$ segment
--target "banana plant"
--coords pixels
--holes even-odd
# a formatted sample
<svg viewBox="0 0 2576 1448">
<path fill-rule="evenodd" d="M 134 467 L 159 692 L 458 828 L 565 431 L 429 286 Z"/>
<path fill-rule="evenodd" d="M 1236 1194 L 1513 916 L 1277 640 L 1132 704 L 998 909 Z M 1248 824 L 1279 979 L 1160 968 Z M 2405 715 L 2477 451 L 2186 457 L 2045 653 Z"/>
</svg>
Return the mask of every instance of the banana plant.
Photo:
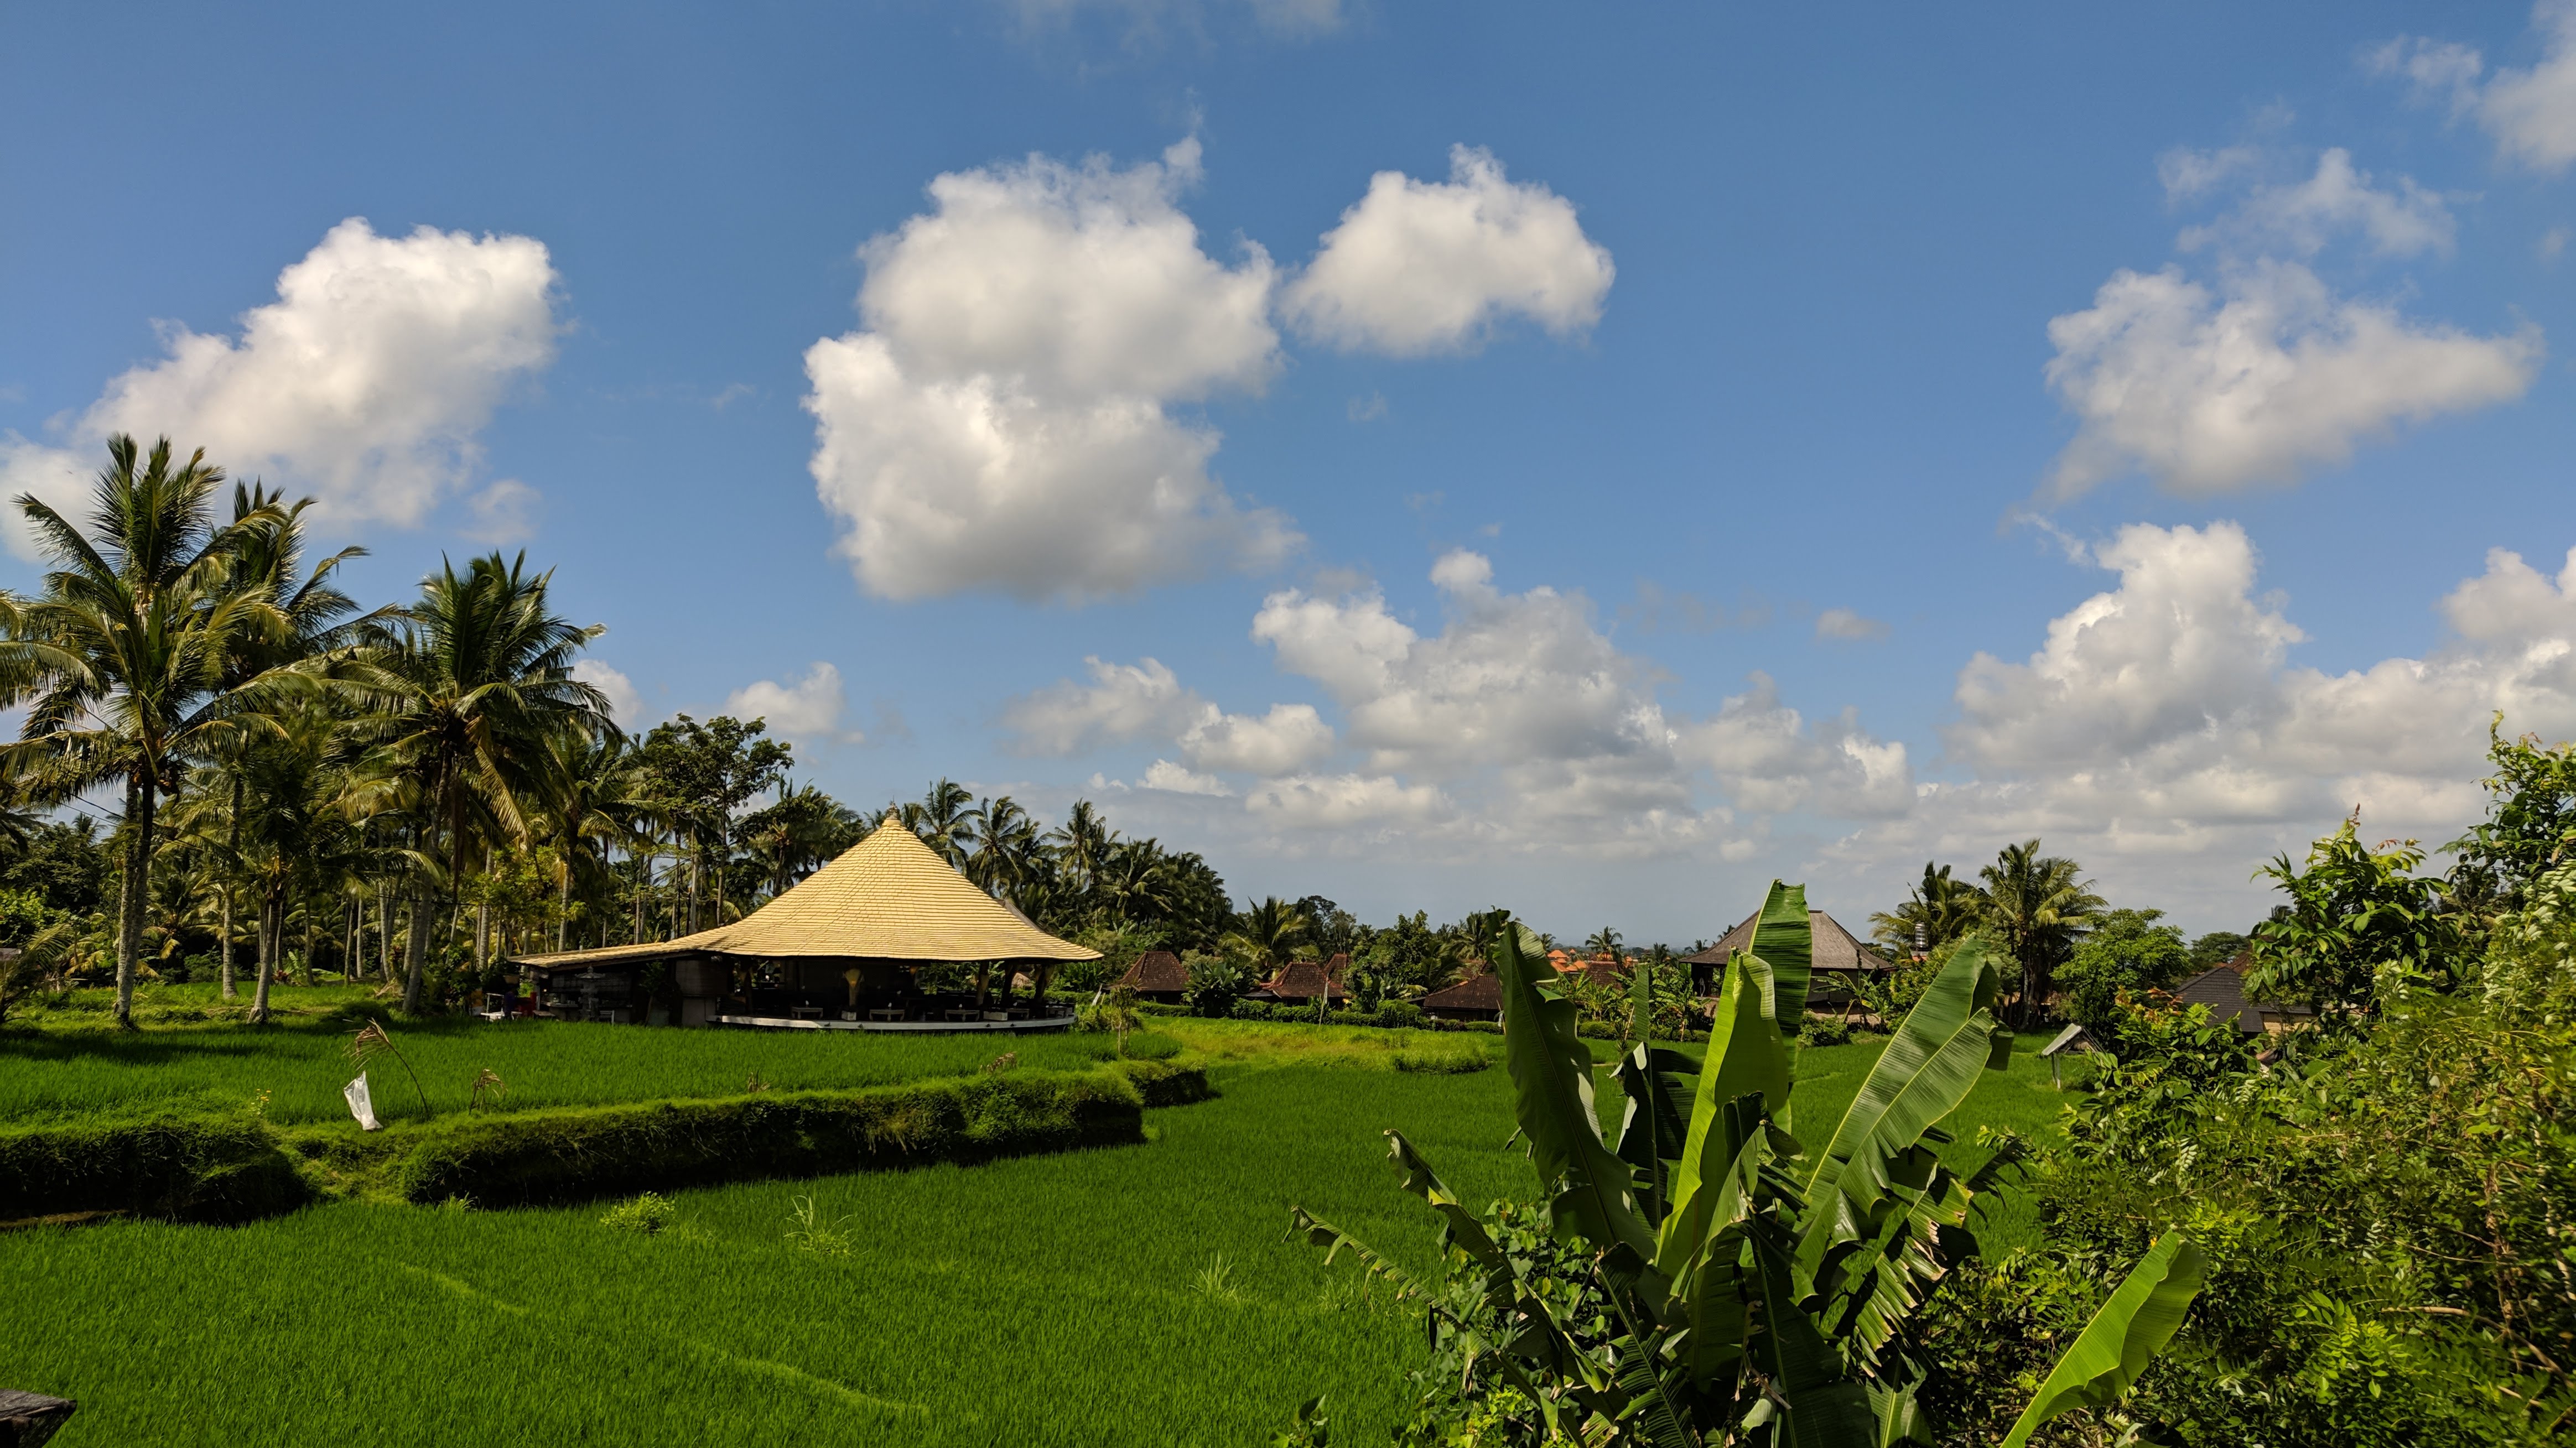
<svg viewBox="0 0 2576 1448">
<path fill-rule="evenodd" d="M 1331 1224 L 1292 1207 L 1292 1231 L 1334 1256 L 1345 1252 L 1431 1313 L 1433 1332 L 1534 1402 L 1549 1433 L 1599 1448 L 1881 1448 L 1935 1440 L 1917 1397 L 1924 1369 L 1903 1352 L 1899 1330 L 1954 1264 L 1977 1251 L 1969 1213 L 2020 1156 L 2012 1144 L 1966 1178 L 1942 1163 L 1943 1127 L 1985 1071 L 2008 1064 L 2011 1040 L 1992 1014 L 2004 972 L 1979 938 L 1966 940 L 1897 1031 L 1848 1109 L 1812 1153 L 1792 1133 L 1793 1064 L 1788 1042 L 1804 1014 L 1812 945 L 1803 888 L 1773 882 L 1748 945 L 1726 964 L 1703 1061 L 1645 1043 L 1626 1053 L 1614 1075 L 1624 1101 L 1615 1137 L 1601 1127 L 1590 1051 L 1577 1032 L 1576 1007 L 1533 933 L 1516 925 L 1501 932 L 1491 952 L 1504 994 L 1505 1052 L 1519 1131 L 1543 1186 L 1545 1220 L 1561 1251 L 1541 1254 L 1498 1240 L 1399 1132 L 1386 1133 L 1404 1185 L 1439 1215 L 1443 1247 L 1472 1268 L 1471 1303 L 1431 1290 Z M 2175 1331 L 2201 1280 L 2202 1254 L 2178 1233 L 2156 1242 L 2049 1378 L 2007 1441 L 2014 1448 L 2057 1413 L 2113 1402 Z"/>
</svg>

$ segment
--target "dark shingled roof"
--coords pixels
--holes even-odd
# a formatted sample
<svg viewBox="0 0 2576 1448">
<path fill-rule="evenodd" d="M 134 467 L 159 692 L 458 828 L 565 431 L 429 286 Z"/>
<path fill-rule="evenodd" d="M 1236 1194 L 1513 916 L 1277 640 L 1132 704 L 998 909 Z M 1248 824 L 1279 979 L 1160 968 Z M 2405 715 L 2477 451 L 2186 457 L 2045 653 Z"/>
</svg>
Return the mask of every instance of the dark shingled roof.
<svg viewBox="0 0 2576 1448">
<path fill-rule="evenodd" d="M 1885 973 L 1894 970 L 1894 964 L 1877 954 L 1825 912 L 1811 910 L 1812 951 L 1811 968 L 1816 971 Z M 1759 911 L 1728 931 L 1713 947 L 1686 958 L 1691 965 L 1724 966 L 1732 951 L 1748 948 Z"/>
<path fill-rule="evenodd" d="M 1143 993 L 1162 992 L 1187 992 L 1189 985 L 1186 968 L 1175 953 L 1163 950 L 1153 950 L 1142 953 L 1115 984 Z"/>
<path fill-rule="evenodd" d="M 2213 1022 L 2235 1020 L 2242 1034 L 2262 1034 L 2263 1028 L 2259 1011 L 2253 1010 L 2243 991 L 2242 977 L 2234 970 L 2221 965 L 2195 976 L 2176 987 L 2172 993 L 2176 1006 L 2200 1005 L 2206 1007 Z"/>
<path fill-rule="evenodd" d="M 1499 1011 L 1502 1006 L 1502 990 L 1498 975 L 1488 970 L 1471 976 L 1455 984 L 1422 997 L 1420 1004 L 1427 1010 L 1458 1010 Z"/>
<path fill-rule="evenodd" d="M 1285 965 L 1265 987 L 1277 999 L 1306 1001 L 1325 993 L 1328 1000 L 1340 1000 L 1346 995 L 1338 978 L 1340 970 L 1313 961 L 1299 961 Z M 1333 966 L 1347 969 L 1347 956 L 1335 956 Z"/>
</svg>

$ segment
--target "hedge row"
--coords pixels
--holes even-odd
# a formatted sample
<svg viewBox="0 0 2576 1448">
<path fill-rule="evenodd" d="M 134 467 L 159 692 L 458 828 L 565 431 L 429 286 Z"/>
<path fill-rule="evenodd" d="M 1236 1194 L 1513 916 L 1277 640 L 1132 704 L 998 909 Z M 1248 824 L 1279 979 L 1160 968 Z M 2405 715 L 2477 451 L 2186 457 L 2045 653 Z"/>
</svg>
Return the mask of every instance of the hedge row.
<svg viewBox="0 0 2576 1448">
<path fill-rule="evenodd" d="M 266 1125 L 249 1119 L 162 1116 L 0 1131 L 0 1221 L 95 1212 L 126 1212 L 181 1221 L 241 1222 L 290 1210 L 311 1198 L 312 1190 Z"/>
<path fill-rule="evenodd" d="M 739 1097 L 554 1109 L 446 1120 L 367 1139 L 361 1153 L 391 1167 L 400 1195 L 419 1204 L 461 1199 L 491 1207 L 563 1202 L 694 1185 L 965 1161 L 1140 1141 L 1145 1107 L 1193 1103 L 1215 1094 L 1203 1070 L 1151 1061 L 1122 1061 L 1080 1073 L 1020 1071 L 853 1091 L 767 1092 Z M 0 1221 L 104 1211 L 200 1222 L 236 1222 L 290 1210 L 317 1195 L 284 1148 L 291 1145 L 317 1156 L 361 1147 L 338 1133 L 282 1138 L 258 1121 L 168 1117 L 0 1132 Z"/>
</svg>

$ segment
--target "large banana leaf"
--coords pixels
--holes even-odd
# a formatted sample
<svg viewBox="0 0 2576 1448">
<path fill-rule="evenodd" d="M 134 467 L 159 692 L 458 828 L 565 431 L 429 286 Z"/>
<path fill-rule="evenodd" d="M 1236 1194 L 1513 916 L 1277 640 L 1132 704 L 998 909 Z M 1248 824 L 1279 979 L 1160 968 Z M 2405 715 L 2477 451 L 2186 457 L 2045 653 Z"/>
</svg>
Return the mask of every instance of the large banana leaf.
<svg viewBox="0 0 2576 1448">
<path fill-rule="evenodd" d="M 1773 986 L 1771 1015 L 1781 1033 L 1793 1035 L 1801 1029 L 1808 995 L 1812 963 L 1812 924 L 1802 885 L 1792 886 L 1775 880 L 1769 888 L 1747 950 L 1768 964 Z"/>
<path fill-rule="evenodd" d="M 1683 1153 L 1693 1095 L 1691 1081 L 1699 1066 L 1681 1053 L 1640 1043 L 1622 1059 L 1617 1076 L 1626 1101 L 1616 1153 L 1637 1172 L 1638 1207 L 1650 1224 L 1660 1222 L 1669 1206 L 1668 1163 Z"/>
<path fill-rule="evenodd" d="M 1595 1111 L 1592 1058 L 1577 1030 L 1578 1007 L 1565 993 L 1536 936 L 1515 924 L 1500 932 L 1491 954 L 1503 992 L 1505 1064 L 1514 1085 L 1515 1119 L 1541 1179 L 1555 1190 L 1548 1208 L 1557 1231 L 1601 1249 L 1626 1244 L 1643 1260 L 1654 1257 L 1654 1232 L 1634 1206 L 1628 1166 L 1604 1143 Z"/>
<path fill-rule="evenodd" d="M 2075 1408 L 2104 1406 L 2125 1393 L 2155 1354 L 2171 1339 L 2201 1284 L 2205 1265 L 2204 1254 L 2184 1234 L 2174 1231 L 2156 1243 L 2064 1355 L 2007 1436 L 2002 1448 L 2022 1448 L 2034 1431 L 2055 1416 Z"/>
<path fill-rule="evenodd" d="M 1747 1144 L 1727 1131 L 1726 1106 L 1742 1097 L 1755 1094 L 1776 1114 L 1792 1090 L 1790 1061 L 1782 1039 L 1763 1009 L 1764 991 L 1751 963 L 1740 955 L 1730 961 L 1711 1030 L 1685 1143 L 1670 1176 L 1671 1208 L 1663 1220 L 1654 1252 L 1656 1267 L 1670 1276 L 1700 1250 L 1709 1235 L 1716 1201 L 1707 1190 Z"/>
<path fill-rule="evenodd" d="M 1384 1133 L 1390 1144 L 1390 1157 L 1403 1177 L 1402 1188 L 1422 1198 L 1443 1220 L 1442 1246 L 1456 1246 L 1478 1262 L 1489 1267 L 1499 1264 L 1504 1257 L 1476 1215 L 1437 1177 L 1432 1167 L 1400 1133 L 1389 1129 Z"/>
<path fill-rule="evenodd" d="M 1991 1066 L 1995 1026 L 1987 1010 L 2001 975 L 1989 960 L 1981 937 L 1963 943 L 1902 1023 L 1852 1103 L 1810 1175 L 1806 1193 L 1811 1204 L 1823 1204 L 1855 1157 L 1873 1146 L 1880 1159 L 1911 1144 L 1957 1106 L 1974 1084 L 1978 1067 Z"/>
<path fill-rule="evenodd" d="M 1787 1406 L 1784 1441 L 1791 1448 L 1876 1448 L 1879 1424 L 1863 1384 L 1849 1375 L 1842 1359 L 1801 1306 L 1786 1228 L 1756 1220 L 1750 1234 L 1754 1269 L 1748 1274 L 1760 1301 L 1761 1316 L 1755 1351 L 1775 1391 Z"/>
</svg>

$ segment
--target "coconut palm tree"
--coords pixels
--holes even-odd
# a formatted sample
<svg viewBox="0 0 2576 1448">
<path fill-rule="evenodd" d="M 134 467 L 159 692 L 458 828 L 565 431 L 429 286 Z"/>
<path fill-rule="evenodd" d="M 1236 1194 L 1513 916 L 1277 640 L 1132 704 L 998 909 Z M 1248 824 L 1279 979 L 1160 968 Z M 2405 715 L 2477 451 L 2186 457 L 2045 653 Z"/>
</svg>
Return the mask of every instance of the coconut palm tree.
<svg viewBox="0 0 2576 1448">
<path fill-rule="evenodd" d="M 1615 928 L 1604 926 L 1590 937 L 1585 948 L 1594 957 L 1616 960 L 1624 937 Z"/>
<path fill-rule="evenodd" d="M 271 631 L 250 638 L 234 657 L 226 684 L 236 688 L 272 668 L 300 668 L 353 641 L 360 621 L 349 619 L 359 605 L 337 586 L 334 576 L 347 561 L 367 555 L 364 547 L 348 546 L 317 563 L 299 582 L 297 575 L 306 548 L 302 515 L 314 504 L 310 498 L 291 503 L 257 485 L 235 485 L 232 516 L 240 537 L 228 586 L 267 596 L 276 607 Z M 223 880 L 218 925 L 221 995 L 228 1000 L 236 995 L 234 907 L 234 881 Z M 216 782 L 231 795 L 227 819 L 238 819 L 243 807 L 241 754 L 247 735 L 213 756 L 222 779 Z M 226 859 L 239 855 L 238 838 L 226 841 Z"/>
<path fill-rule="evenodd" d="M 1047 833 L 1042 840 L 1053 852 L 1066 887 L 1081 894 L 1088 905 L 1096 909 L 1101 903 L 1102 877 L 1116 836 L 1101 819 L 1090 800 L 1078 800 L 1071 809 L 1064 825 Z"/>
<path fill-rule="evenodd" d="M 250 885 L 256 905 L 256 981 L 250 1020 L 265 1023 L 291 913 L 300 900 L 310 908 L 369 860 L 360 827 L 351 817 L 354 798 L 349 778 L 334 759 L 333 722 L 317 708 L 281 720 L 280 732 L 242 751 L 242 808 L 231 833 L 240 843 L 235 868 Z"/>
<path fill-rule="evenodd" d="M 142 950 L 159 800 L 185 760 L 235 744 L 280 683 L 274 670 L 244 676 L 241 655 L 286 626 L 266 590 L 231 587 L 235 565 L 256 529 L 275 520 L 271 513 L 216 527 L 209 503 L 224 475 L 197 452 L 178 464 L 166 437 L 143 454 L 132 437 L 120 433 L 108 441 L 110 464 L 97 478 L 86 532 L 30 494 L 16 502 L 52 566 L 36 599 L 0 601 L 0 705 L 28 705 L 20 741 L 0 750 L 0 769 L 44 798 L 59 800 L 114 780 L 124 787 L 125 857 L 115 936 L 118 1025 L 130 1028 L 134 971 Z"/>
<path fill-rule="evenodd" d="M 989 893 L 1020 907 L 1019 895 L 1041 876 L 1045 865 L 1035 821 L 1008 795 L 982 801 L 968 816 L 969 837 L 975 847 L 965 866 L 968 877 Z"/>
<path fill-rule="evenodd" d="M 1237 919 L 1236 929 L 1228 935 L 1226 943 L 1232 951 L 1250 960 L 1259 969 L 1273 973 L 1295 959 L 1298 951 L 1311 943 L 1314 922 L 1292 903 L 1273 896 L 1251 905 Z"/>
<path fill-rule="evenodd" d="M 903 822 L 954 866 L 964 870 L 968 847 L 975 837 L 972 817 L 973 792 L 943 777 L 932 784 L 923 801 L 901 806 Z"/>
<path fill-rule="evenodd" d="M 364 664 L 367 710 L 355 730 L 419 788 L 422 855 L 442 869 L 450 910 L 478 832 L 524 842 L 530 837 L 531 807 L 546 791 L 545 773 L 557 757 L 550 744 L 567 733 L 602 736 L 614 729 L 603 694 L 571 675 L 576 656 L 605 627 L 572 625 L 551 610 L 548 594 L 552 574 L 528 574 L 524 556 L 508 561 L 497 553 L 472 560 L 461 574 L 451 562 L 424 580 L 421 597 L 395 617 L 372 625 Z M 407 953 L 404 1010 L 419 1011 L 427 956 L 430 877 L 416 872 L 412 926 Z"/>
<path fill-rule="evenodd" d="M 2023 1027 L 2038 1023 L 2055 967 L 2067 958 L 2087 931 L 2087 924 L 2107 903 L 2080 876 L 2080 867 L 2071 859 L 2040 855 L 2040 840 L 2034 839 L 2004 848 L 1995 864 L 1980 869 L 1987 897 L 1986 916 L 1993 940 L 2002 946 L 2017 964 L 2021 975 L 2018 1013 Z"/>
<path fill-rule="evenodd" d="M 606 868 L 599 852 L 603 844 L 632 844 L 647 820 L 649 785 L 630 742 L 612 727 L 598 733 L 565 732 L 550 741 L 554 759 L 547 773 L 553 786 L 552 832 L 559 848 L 558 914 L 555 947 L 559 952 L 567 947 L 573 877 L 584 863 L 599 872 Z"/>
<path fill-rule="evenodd" d="M 1963 937 L 1984 918 L 1988 902 L 1984 891 L 1968 881 L 1953 878 L 1950 866 L 1927 861 L 1921 878 L 1905 901 L 1892 910 L 1871 915 L 1876 941 L 1901 955 L 1916 951 L 1918 937 L 1925 952 Z"/>
</svg>

